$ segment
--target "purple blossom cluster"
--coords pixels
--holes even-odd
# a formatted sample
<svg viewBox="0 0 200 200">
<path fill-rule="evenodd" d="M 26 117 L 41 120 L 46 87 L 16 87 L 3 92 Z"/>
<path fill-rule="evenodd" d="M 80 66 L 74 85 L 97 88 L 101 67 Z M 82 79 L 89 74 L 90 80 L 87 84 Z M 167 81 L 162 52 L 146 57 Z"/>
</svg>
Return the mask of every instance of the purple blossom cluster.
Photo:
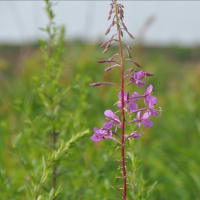
<svg viewBox="0 0 200 200">
<path fill-rule="evenodd" d="M 109 109 L 104 112 L 106 122 L 104 123 L 103 128 L 98 129 L 94 127 L 94 133 L 90 139 L 96 142 L 105 139 L 111 139 L 117 142 L 121 143 L 117 138 L 118 129 L 121 129 L 122 125 L 121 119 L 117 114 L 120 110 L 124 110 L 126 119 L 132 119 L 129 121 L 126 120 L 126 125 L 130 126 L 135 123 L 136 130 L 134 130 L 130 133 L 126 135 L 125 139 L 138 139 L 141 135 L 138 130 L 141 126 L 150 127 L 152 126 L 152 121 L 149 119 L 153 116 L 155 117 L 159 115 L 160 109 L 156 109 L 157 99 L 156 97 L 152 95 L 153 87 L 152 85 L 146 86 L 145 78 L 154 75 L 151 73 L 143 71 L 139 63 L 132 59 L 131 52 L 129 46 L 123 42 L 123 46 L 126 54 L 123 59 L 127 64 L 132 66 L 126 70 L 123 76 L 123 80 L 127 82 L 125 88 L 134 84 L 136 89 L 139 88 L 146 87 L 146 88 L 142 95 L 135 91 L 131 93 L 123 90 L 124 100 L 123 98 L 124 106 L 122 103 L 122 98 L 121 90 L 118 94 L 118 101 L 114 104 L 117 108 L 115 113 Z M 128 30 L 123 20 L 124 16 L 123 5 L 114 1 L 112 1 L 108 19 L 112 21 L 105 33 L 107 35 L 116 24 L 117 29 L 117 33 L 111 36 L 111 38 L 101 44 L 101 47 L 105 47 L 103 53 L 107 52 L 113 42 L 119 43 L 122 47 L 122 42 L 120 39 L 125 31 L 131 38 L 135 38 Z M 110 65 L 105 67 L 105 72 L 107 72 L 119 68 L 124 68 L 120 62 L 119 55 L 118 53 L 109 58 L 97 62 L 102 63 L 106 63 Z M 97 86 L 106 85 L 117 86 L 117 83 L 107 82 L 99 82 L 95 83 L 92 83 L 91 86 Z M 123 55 L 121 52 L 120 54 L 122 57 Z"/>
<path fill-rule="evenodd" d="M 138 92 L 134 91 L 130 96 L 129 92 L 124 92 L 125 111 L 127 115 L 132 117 L 133 115 L 133 119 L 127 122 L 128 125 L 135 123 L 136 123 L 136 127 L 139 128 L 143 125 L 146 127 L 151 127 L 152 125 L 152 121 L 150 120 L 151 116 L 158 116 L 160 109 L 156 109 L 155 106 L 157 102 L 157 98 L 154 96 L 152 96 L 153 86 L 149 85 L 144 92 L 141 96 Z M 116 141 L 119 142 L 115 136 L 117 136 L 117 130 L 121 128 L 121 124 L 118 114 L 117 116 L 118 110 L 115 114 L 112 110 L 106 110 L 104 113 L 105 116 L 107 121 L 104 125 L 103 128 L 98 129 L 94 127 L 94 133 L 90 140 L 97 142 L 103 139 L 111 139 Z M 141 71 L 137 71 L 126 74 L 126 78 L 130 80 L 129 84 L 134 84 L 139 87 L 147 85 L 146 84 L 144 80 L 145 76 L 152 76 L 152 74 L 139 70 Z M 133 131 L 133 132 L 126 136 L 126 139 L 132 139 L 130 138 L 136 139 L 140 137 L 142 135 L 136 130 Z M 118 101 L 114 104 L 119 108 L 121 108 L 121 102 L 122 98 L 121 96 L 121 92 L 119 92 L 118 95 Z M 138 108 L 141 103 L 140 103 L 141 99 L 143 103 L 143 107 Z"/>
</svg>

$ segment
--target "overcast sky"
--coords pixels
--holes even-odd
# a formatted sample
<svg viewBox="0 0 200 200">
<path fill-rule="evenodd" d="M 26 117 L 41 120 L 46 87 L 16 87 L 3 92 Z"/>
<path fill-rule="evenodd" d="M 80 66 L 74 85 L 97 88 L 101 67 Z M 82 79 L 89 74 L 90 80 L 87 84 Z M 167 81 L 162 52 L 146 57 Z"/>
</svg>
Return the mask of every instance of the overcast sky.
<svg viewBox="0 0 200 200">
<path fill-rule="evenodd" d="M 167 43 L 196 44 L 200 44 L 200 2 L 196 1 L 123 1 L 125 8 L 125 20 L 130 31 L 137 36 L 145 22 L 150 16 L 154 16 L 154 21 L 145 33 L 145 41 L 151 43 L 161 43 L 165 44 Z M 40 1 L 0 1 L 0 42 L 16 42 L 21 43 L 30 40 L 36 40 L 43 36 L 38 27 L 44 27 L 47 21 L 44 11 L 44 2 Z M 109 8 L 110 1 L 60 1 L 55 8 L 56 14 L 57 15 L 56 19 L 57 23 L 66 25 L 66 37 L 69 38 L 80 37 L 84 39 L 90 39 L 95 40 L 103 36 L 104 33 L 108 24 L 106 20 Z"/>
</svg>

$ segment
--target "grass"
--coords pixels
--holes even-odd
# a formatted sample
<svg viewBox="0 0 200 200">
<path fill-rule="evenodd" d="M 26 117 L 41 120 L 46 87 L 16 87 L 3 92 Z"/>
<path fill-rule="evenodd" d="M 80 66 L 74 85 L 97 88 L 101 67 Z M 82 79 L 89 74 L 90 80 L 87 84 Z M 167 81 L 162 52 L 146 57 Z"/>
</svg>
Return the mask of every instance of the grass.
<svg viewBox="0 0 200 200">
<path fill-rule="evenodd" d="M 140 160 L 139 176 L 142 176 L 148 186 L 156 183 L 151 195 L 148 199 L 157 200 L 181 199 L 186 200 L 198 200 L 200 195 L 200 178 L 199 171 L 200 159 L 199 154 L 200 138 L 200 104 L 199 100 L 200 70 L 200 48 L 184 48 L 183 47 L 140 47 L 135 53 L 143 64 L 146 71 L 150 71 L 156 73 L 153 82 L 155 89 L 155 93 L 163 110 L 162 114 L 155 120 L 153 128 L 144 131 L 145 133 L 141 139 L 137 141 L 134 150 Z M 73 100 L 68 105 L 69 113 L 79 109 L 80 113 L 76 117 L 75 124 L 69 124 L 69 119 L 63 121 L 68 127 L 65 137 L 69 137 L 75 127 L 80 125 L 84 129 L 89 128 L 90 132 L 79 141 L 73 145 L 69 152 L 61 162 L 61 170 L 63 175 L 58 178 L 61 184 L 61 193 L 58 199 L 103 200 L 112 200 L 119 199 L 121 193 L 112 188 L 118 186 L 119 182 L 116 178 L 118 164 L 117 157 L 113 151 L 115 145 L 111 140 L 94 144 L 89 138 L 93 131 L 93 126 L 101 126 L 103 119 L 103 111 L 107 105 L 111 105 L 118 99 L 114 98 L 115 89 L 111 87 L 94 89 L 89 87 L 90 82 L 102 80 L 116 80 L 115 73 L 103 74 L 103 67 L 95 61 L 101 59 L 102 55 L 97 44 L 73 41 L 65 44 L 65 66 L 61 81 L 64 86 L 73 85 L 68 97 Z M 22 200 L 27 198 L 27 190 L 29 183 L 29 178 L 27 174 L 27 169 L 32 171 L 31 164 L 23 165 L 26 159 L 34 161 L 35 154 L 39 155 L 36 144 L 30 148 L 35 136 L 23 136 L 24 123 L 26 119 L 25 112 L 34 107 L 35 117 L 40 108 L 37 102 L 33 88 L 32 77 L 40 74 L 42 69 L 41 53 L 37 45 L 31 46 L 0 46 L 0 53 L 0 153 L 0 199 Z M 21 143 L 25 144 L 23 151 L 19 151 Z M 30 152 L 27 156 L 26 151 Z"/>
</svg>

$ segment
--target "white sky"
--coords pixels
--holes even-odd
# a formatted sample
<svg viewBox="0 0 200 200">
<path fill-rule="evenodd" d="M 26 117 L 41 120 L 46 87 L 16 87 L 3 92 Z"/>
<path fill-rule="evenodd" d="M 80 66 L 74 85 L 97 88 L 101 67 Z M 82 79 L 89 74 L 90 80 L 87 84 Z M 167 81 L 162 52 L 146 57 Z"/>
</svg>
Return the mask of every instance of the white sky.
<svg viewBox="0 0 200 200">
<path fill-rule="evenodd" d="M 155 21 L 149 28 L 146 33 L 145 41 L 152 43 L 163 43 L 163 44 L 175 42 L 175 43 L 192 44 L 200 44 L 200 2 L 196 1 L 124 1 L 125 9 L 125 21 L 130 31 L 135 35 L 136 35 L 149 16 L 155 16 Z M 29 40 L 36 40 L 42 36 L 41 31 L 37 28 L 44 27 L 47 21 L 44 11 L 44 2 L 40 1 L 0 1 L 0 42 L 18 42 L 20 43 Z M 56 21 L 60 24 L 66 25 L 67 32 L 66 37 L 69 38 L 80 37 L 84 39 L 96 39 L 103 36 L 104 33 L 108 24 L 106 20 L 109 8 L 110 1 L 60 1 L 55 8 L 57 16 Z"/>
</svg>

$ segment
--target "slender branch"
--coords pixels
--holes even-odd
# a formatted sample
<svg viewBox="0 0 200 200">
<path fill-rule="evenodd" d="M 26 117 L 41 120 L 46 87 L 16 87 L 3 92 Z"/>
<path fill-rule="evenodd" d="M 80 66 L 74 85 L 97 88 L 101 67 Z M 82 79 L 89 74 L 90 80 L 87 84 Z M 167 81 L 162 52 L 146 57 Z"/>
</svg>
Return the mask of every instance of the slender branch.
<svg viewBox="0 0 200 200">
<path fill-rule="evenodd" d="M 124 98 L 124 63 L 123 48 L 123 44 L 121 38 L 121 31 L 119 22 L 118 11 L 118 5 L 116 1 L 117 0 L 114 0 L 115 6 L 115 12 L 116 18 L 117 30 L 119 45 L 120 60 L 121 72 L 121 119 L 122 117 L 121 122 L 121 164 L 122 170 L 123 188 L 123 200 L 126 200 L 127 188 L 127 179 L 126 174 L 125 157 L 125 115 L 124 111 L 125 107 Z"/>
<path fill-rule="evenodd" d="M 52 185 L 55 190 L 56 188 L 57 174 L 57 165 L 56 162 L 53 166 L 53 170 L 52 175 L 53 176 L 52 181 Z M 57 138 L 57 132 L 55 131 L 53 131 L 52 136 L 53 150 L 56 151 L 57 149 L 56 150 Z"/>
</svg>

